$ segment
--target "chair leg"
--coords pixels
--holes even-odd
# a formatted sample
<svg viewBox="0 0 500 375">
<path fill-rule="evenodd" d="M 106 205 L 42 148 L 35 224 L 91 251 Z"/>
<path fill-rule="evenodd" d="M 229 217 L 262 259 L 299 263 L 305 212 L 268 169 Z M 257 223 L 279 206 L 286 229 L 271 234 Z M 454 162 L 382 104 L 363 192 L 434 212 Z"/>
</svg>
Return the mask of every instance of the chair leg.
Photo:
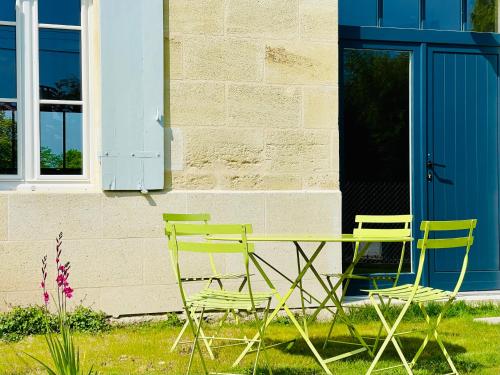
<svg viewBox="0 0 500 375">
<path fill-rule="evenodd" d="M 323 345 L 323 350 L 325 350 L 328 344 L 328 342 L 332 334 L 334 326 L 336 323 L 338 315 L 338 310 L 336 310 L 333 316 L 332 320 L 327 336 Z M 350 279 L 347 279 L 346 282 L 345 286 L 342 291 L 342 295 L 340 300 L 340 304 L 342 304 L 344 300 L 346 293 L 348 285 L 349 285 Z M 334 287 L 329 276 L 327 276 L 327 281 L 330 287 L 330 291 L 334 289 Z M 351 330 L 349 330 L 351 334 L 352 337 L 352 333 Z"/>
<path fill-rule="evenodd" d="M 188 367 L 186 374 L 189 375 L 191 370 L 195 350 L 198 352 L 201 360 L 202 366 L 204 370 L 205 375 L 208 375 L 206 364 L 199 343 L 199 335 L 201 331 L 201 323 L 203 318 L 204 310 L 203 308 L 200 317 L 200 324 L 195 325 L 194 320 L 189 312 L 187 314 L 190 327 L 194 336 L 193 345 L 189 360 Z M 196 313 L 194 310 L 193 315 Z"/>
<path fill-rule="evenodd" d="M 429 341 L 431 336 L 435 336 L 434 337 L 440 348 L 450 367 L 454 374 L 458 374 L 458 371 L 455 366 L 441 339 L 437 330 L 438 327 L 444 314 L 449 307 L 451 303 L 449 301 L 443 308 L 443 309 L 436 319 L 434 324 L 431 323 L 431 319 L 426 310 L 423 303 L 419 303 L 419 306 L 424 315 L 426 322 L 429 326 L 429 330 L 423 342 L 411 362 L 412 368 L 416 363 Z"/>
<path fill-rule="evenodd" d="M 170 352 L 173 352 L 176 348 L 189 325 L 189 321 L 187 320 L 186 320 L 179 333 L 171 348 L 170 347 Z"/>
<path fill-rule="evenodd" d="M 173 352 L 179 344 L 185 332 L 189 325 L 189 321 L 188 318 L 185 322 L 171 348 L 170 347 L 170 352 Z M 204 343 L 207 349 L 209 355 L 212 360 L 215 358 L 213 352 L 210 347 L 212 343 L 212 340 L 209 341 L 205 338 L 203 338 Z M 202 329 L 201 333 L 203 337 L 206 337 Z M 198 323 L 195 316 L 194 319 L 197 325 Z"/>
<path fill-rule="evenodd" d="M 388 298 L 387 302 L 384 302 L 383 297 L 379 295 L 380 306 L 383 308 L 381 309 L 384 314 L 389 310 L 391 303 L 391 298 Z M 378 332 L 375 340 L 373 346 L 373 350 L 376 351 L 379 342 L 381 337 L 383 328 L 383 324 L 381 323 L 380 323 Z M 375 290 L 379 290 L 378 285 L 375 279 L 373 279 L 372 282 Z M 399 337 L 395 337 L 400 347 L 402 348 L 403 346 L 402 342 Z"/>
<path fill-rule="evenodd" d="M 270 298 L 266 307 L 262 321 L 258 317 L 257 311 L 253 311 L 254 317 L 259 335 L 260 336 L 254 364 L 253 374 L 255 375 L 256 373 L 258 362 L 260 351 L 262 350 L 264 355 L 267 367 L 270 375 L 273 375 L 265 342 L 265 338 L 266 324 L 268 316 L 271 299 Z"/>
<path fill-rule="evenodd" d="M 409 364 L 404 355 L 397 341 L 394 336 L 397 328 L 401 322 L 408 309 L 411 304 L 408 303 L 404 306 L 397 319 L 392 327 L 388 324 L 384 316 L 377 303 L 373 297 L 373 295 L 370 295 L 370 299 L 384 327 L 387 332 L 387 336 L 376 355 L 371 364 L 366 374 L 371 374 L 374 370 L 383 353 L 387 347 L 390 341 L 392 343 L 403 364 L 404 367 L 408 374 L 413 374 Z"/>
<path fill-rule="evenodd" d="M 197 319 L 196 314 L 193 314 L 193 320 L 200 328 L 200 332 L 202 336 L 202 339 L 204 343 L 211 360 L 213 360 L 215 357 L 211 348 L 211 344 L 207 339 L 205 334 L 202 328 L 201 327 L 202 321 Z"/>
</svg>

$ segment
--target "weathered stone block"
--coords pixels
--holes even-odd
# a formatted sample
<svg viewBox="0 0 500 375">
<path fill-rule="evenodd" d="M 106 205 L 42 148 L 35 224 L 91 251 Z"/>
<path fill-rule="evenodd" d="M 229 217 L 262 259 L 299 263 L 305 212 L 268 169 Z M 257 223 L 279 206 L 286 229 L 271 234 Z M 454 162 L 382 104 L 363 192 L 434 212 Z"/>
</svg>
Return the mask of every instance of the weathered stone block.
<svg viewBox="0 0 500 375">
<path fill-rule="evenodd" d="M 41 279 L 41 260 L 44 255 L 48 255 L 50 260 L 48 266 L 49 280 L 55 280 L 54 274 L 56 268 L 52 262 L 55 257 L 55 241 L 6 241 L 0 243 L 0 255 L 2 262 L 0 277 L 0 292 L 26 291 L 35 290 L 39 287 Z M 33 303 L 38 302 L 42 302 L 42 294 L 40 291 L 38 297 Z M 47 287 L 52 288 L 52 281 L 47 281 Z M 54 239 L 58 233 L 54 233 Z"/>
<path fill-rule="evenodd" d="M 259 170 L 263 161 L 263 131 L 256 129 L 230 128 L 186 128 L 186 164 L 187 168 L 194 168 L 201 170 L 208 171 L 208 170 L 221 172 L 228 169 Z"/>
<path fill-rule="evenodd" d="M 298 33 L 299 20 L 298 19 L 298 4 L 296 0 L 268 0 L 260 1 L 238 0 L 228 0 L 227 5 L 226 30 L 227 34 L 243 35 L 247 35 L 285 39 L 297 37 Z"/>
<path fill-rule="evenodd" d="M 222 125 L 225 121 L 225 89 L 224 84 L 211 82 L 189 82 L 171 81 L 170 86 L 170 102 L 169 106 L 170 112 L 166 116 L 172 125 Z"/>
<path fill-rule="evenodd" d="M 297 88 L 287 87 L 244 85 L 230 85 L 228 91 L 228 122 L 233 125 L 242 126 L 288 127 L 299 127 L 301 119 L 301 91 Z"/>
<path fill-rule="evenodd" d="M 165 171 L 182 171 L 184 168 L 184 136 L 182 128 L 169 127 L 165 128 L 164 139 Z"/>
<path fill-rule="evenodd" d="M 239 39 L 232 39 L 208 37 L 192 37 L 185 39 L 185 54 L 186 76 L 191 79 L 216 80 L 249 81 L 258 81 L 262 80 L 263 68 L 263 46 L 259 43 L 251 40 Z"/>
<path fill-rule="evenodd" d="M 302 186 L 302 178 L 300 174 L 268 174 L 263 176 L 263 185 L 264 189 L 273 190 L 300 190 Z"/>
<path fill-rule="evenodd" d="M 0 240 L 7 240 L 8 238 L 8 203 L 9 195 L 7 194 L 1 194 L 0 197 Z"/>
<path fill-rule="evenodd" d="M 300 24 L 300 32 L 302 37 L 312 39 L 338 41 L 338 2 L 330 0 L 300 0 L 300 11 L 301 15 Z"/>
<path fill-rule="evenodd" d="M 169 21 L 168 28 L 171 33 L 202 34 L 216 34 L 220 35 L 223 33 L 224 15 L 224 0 L 168 0 L 168 5 L 169 17 L 164 19 Z"/>
<path fill-rule="evenodd" d="M 315 43 L 303 41 L 297 42 L 289 42 L 269 41 L 266 46 L 265 68 L 266 74 L 266 82 L 275 83 L 310 84 L 324 83 L 329 84 L 336 84 L 338 73 L 338 47 L 337 43 Z"/>
<path fill-rule="evenodd" d="M 321 87 L 308 87 L 304 88 L 304 126 L 308 128 L 337 128 L 338 120 L 338 87 L 319 86 Z"/>
<path fill-rule="evenodd" d="M 164 39 L 165 62 L 164 66 L 165 70 L 164 72 L 166 82 L 171 79 L 181 79 L 183 75 L 183 56 L 182 39 L 178 37 L 174 37 L 169 39 L 167 38 Z"/>
<path fill-rule="evenodd" d="M 339 215 L 341 211 L 341 197 L 340 192 L 320 192 L 316 193 L 300 192 L 278 192 L 266 194 L 266 201 L 267 212 L 266 219 L 266 228 L 269 233 L 281 233 L 285 232 L 306 233 L 340 233 L 341 228 Z"/>
<path fill-rule="evenodd" d="M 188 195 L 188 212 L 210 212 L 213 223 L 251 223 L 255 232 L 263 232 L 265 229 L 265 194 L 257 192 L 205 192 L 201 193 L 193 193 Z"/>
<path fill-rule="evenodd" d="M 265 155 L 271 170 L 278 172 L 286 173 L 323 172 L 327 172 L 331 170 L 331 157 L 330 132 L 317 130 L 313 131 L 291 130 L 269 130 L 266 134 L 266 142 Z"/>
<path fill-rule="evenodd" d="M 101 291 L 101 308 L 109 314 L 116 317 L 127 314 L 143 314 L 176 311 L 182 311 L 182 302 L 180 298 L 178 285 L 174 284 L 172 285 L 159 285 L 137 286 L 103 288 Z"/>
<path fill-rule="evenodd" d="M 82 287 L 107 287 L 118 286 L 143 285 L 143 239 L 137 238 L 130 238 L 128 239 L 79 240 L 69 240 L 64 242 L 64 259 L 70 260 L 72 265 L 72 271 L 71 278 L 75 281 L 75 286 Z"/>
<path fill-rule="evenodd" d="M 102 206 L 103 218 L 103 229 L 105 238 L 130 238 L 134 237 L 149 238 L 163 238 L 164 234 L 164 224 L 162 218 L 163 212 L 185 212 L 186 208 L 186 195 L 181 192 L 152 192 L 147 195 L 143 195 L 138 192 L 107 192 L 103 198 Z"/>
<path fill-rule="evenodd" d="M 210 190 L 216 188 L 217 184 L 217 180 L 214 174 L 209 173 L 197 172 L 189 172 L 175 171 L 166 174 L 166 182 L 168 187 L 177 190 Z"/>
<path fill-rule="evenodd" d="M 331 173 L 325 173 L 313 174 L 305 175 L 303 181 L 303 188 L 307 189 L 320 190 L 339 190 L 339 174 L 333 172 Z"/>
<path fill-rule="evenodd" d="M 65 239 L 78 238 L 102 238 L 102 215 L 101 204 L 102 194 L 86 193 L 70 193 L 66 194 L 60 193 L 16 193 L 9 196 L 9 240 L 34 240 L 53 239 L 60 231 L 64 232 Z"/>
</svg>

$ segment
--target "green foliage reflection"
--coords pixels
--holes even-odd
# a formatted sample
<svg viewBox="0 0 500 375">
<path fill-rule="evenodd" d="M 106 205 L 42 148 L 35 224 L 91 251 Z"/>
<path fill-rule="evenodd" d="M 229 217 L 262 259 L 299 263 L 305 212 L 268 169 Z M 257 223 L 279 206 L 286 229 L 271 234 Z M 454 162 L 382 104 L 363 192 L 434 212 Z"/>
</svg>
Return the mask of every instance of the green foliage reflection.
<svg viewBox="0 0 500 375">
<path fill-rule="evenodd" d="M 4 106 L 0 106 L 0 173 L 7 174 L 17 174 L 17 129 L 16 127 L 15 108 L 4 108 Z"/>
<path fill-rule="evenodd" d="M 497 0 L 476 0 L 472 10 L 471 15 L 471 22 L 473 31 L 484 32 L 496 32 L 497 28 L 497 21 L 498 17 L 497 6 Z"/>
</svg>

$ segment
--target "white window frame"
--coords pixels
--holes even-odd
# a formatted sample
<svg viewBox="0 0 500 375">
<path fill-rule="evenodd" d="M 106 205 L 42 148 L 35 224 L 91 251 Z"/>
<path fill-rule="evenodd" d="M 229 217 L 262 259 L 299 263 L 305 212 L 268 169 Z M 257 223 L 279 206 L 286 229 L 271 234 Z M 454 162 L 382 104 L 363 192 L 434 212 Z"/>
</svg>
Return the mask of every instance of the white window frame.
<svg viewBox="0 0 500 375">
<path fill-rule="evenodd" d="M 38 0 L 16 0 L 16 22 L 0 22 L 0 25 L 16 26 L 17 92 L 17 113 L 18 175 L 0 175 L 0 189 L 37 190 L 38 185 L 57 188 L 62 187 L 66 184 L 70 187 L 89 187 L 91 172 L 91 148 L 90 141 L 92 137 L 90 123 L 90 50 L 91 52 L 89 26 L 90 22 L 91 0 L 81 0 L 81 26 L 58 25 L 52 24 L 38 24 Z M 39 49 L 38 41 L 39 29 L 78 30 L 81 34 L 81 91 L 82 99 L 78 101 L 56 100 L 39 100 Z M 69 104 L 82 105 L 82 175 L 42 175 L 40 167 L 40 104 Z"/>
</svg>

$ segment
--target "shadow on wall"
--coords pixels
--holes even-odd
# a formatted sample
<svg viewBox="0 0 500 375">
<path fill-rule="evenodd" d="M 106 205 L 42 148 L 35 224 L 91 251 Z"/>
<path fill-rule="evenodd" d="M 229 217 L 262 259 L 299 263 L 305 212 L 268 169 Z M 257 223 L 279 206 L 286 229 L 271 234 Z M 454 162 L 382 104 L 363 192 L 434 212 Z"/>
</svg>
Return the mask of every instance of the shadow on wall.
<svg viewBox="0 0 500 375">
<path fill-rule="evenodd" d="M 165 187 L 166 191 L 172 191 L 172 144 L 174 140 L 174 135 L 171 127 L 170 104 L 170 71 L 171 66 L 170 61 L 171 55 L 170 51 L 169 26 L 169 0 L 164 0 L 164 12 L 163 10 L 164 18 L 164 127 L 165 131 L 164 138 L 164 153 L 165 161 L 164 159 L 165 171 Z"/>
</svg>

